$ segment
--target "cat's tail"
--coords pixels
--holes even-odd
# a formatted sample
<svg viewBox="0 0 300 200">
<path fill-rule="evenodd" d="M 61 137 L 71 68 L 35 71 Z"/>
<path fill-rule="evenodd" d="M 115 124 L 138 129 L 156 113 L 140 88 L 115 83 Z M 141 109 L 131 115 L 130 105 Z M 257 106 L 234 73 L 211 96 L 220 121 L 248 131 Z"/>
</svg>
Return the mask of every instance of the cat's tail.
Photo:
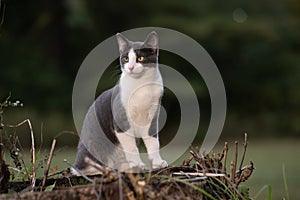
<svg viewBox="0 0 300 200">
<path fill-rule="evenodd" d="M 78 146 L 78 150 L 75 162 L 71 168 L 71 174 L 78 176 L 87 175 L 91 175 L 102 174 L 100 170 L 95 167 L 91 166 L 87 161 L 88 160 L 93 163 L 100 165 L 101 165 L 88 151 L 84 145 L 83 146 L 82 142 L 79 142 Z"/>
</svg>

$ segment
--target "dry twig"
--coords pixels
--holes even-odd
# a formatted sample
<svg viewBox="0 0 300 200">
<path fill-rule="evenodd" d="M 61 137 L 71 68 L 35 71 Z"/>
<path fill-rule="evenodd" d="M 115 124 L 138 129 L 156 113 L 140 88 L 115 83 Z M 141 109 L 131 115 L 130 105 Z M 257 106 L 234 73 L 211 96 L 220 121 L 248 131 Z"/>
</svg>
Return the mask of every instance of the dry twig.
<svg viewBox="0 0 300 200">
<path fill-rule="evenodd" d="M 234 180 L 234 173 L 235 175 L 234 168 L 234 161 L 231 161 L 230 164 L 230 174 L 229 178 L 230 176 L 230 181 L 233 182 Z"/>
<path fill-rule="evenodd" d="M 80 174 L 83 178 L 92 183 L 94 183 L 94 180 L 91 179 L 87 176 L 80 170 L 71 164 L 68 160 L 64 159 L 65 164 L 66 163 Z"/>
<path fill-rule="evenodd" d="M 222 155 L 224 155 L 224 162 L 222 168 L 222 173 L 226 173 L 226 170 L 227 158 L 228 147 L 228 143 L 226 141 L 225 143 Z"/>
<path fill-rule="evenodd" d="M 85 157 L 84 160 L 87 164 L 93 167 L 99 171 L 99 174 L 104 174 L 108 172 L 109 170 L 105 167 L 97 163 L 90 158 L 89 157 Z"/>
<path fill-rule="evenodd" d="M 239 142 L 235 141 L 235 155 L 233 163 L 233 167 L 232 172 L 233 174 L 232 179 L 233 181 L 236 175 L 235 173 L 236 173 L 237 162 L 238 156 L 238 143 Z"/>
<path fill-rule="evenodd" d="M 56 139 L 53 139 L 51 148 L 49 156 L 47 161 L 47 165 L 45 171 L 44 170 L 44 175 L 42 183 L 42 188 L 44 188 L 48 175 L 51 163 L 53 156 L 54 151 L 56 143 Z"/>
<path fill-rule="evenodd" d="M 225 174 L 211 173 L 207 173 L 191 172 L 174 172 L 173 175 L 181 175 L 190 176 L 194 176 L 209 177 L 222 177 L 226 176 Z"/>
<path fill-rule="evenodd" d="M 137 199 L 140 200 L 144 199 L 143 192 L 143 188 L 139 183 L 138 185 L 140 178 L 139 174 L 136 175 L 136 178 L 132 173 L 128 173 L 127 176 L 129 179 L 131 183 L 131 185 L 132 185 L 137 196 Z"/>
<path fill-rule="evenodd" d="M 244 136 L 244 142 L 243 146 L 244 148 L 242 156 L 241 161 L 239 168 L 239 171 L 241 171 L 245 156 L 247 148 L 247 142 L 248 144 L 247 138 L 248 140 L 247 136 L 248 138 L 247 133 L 245 133 Z"/>
</svg>

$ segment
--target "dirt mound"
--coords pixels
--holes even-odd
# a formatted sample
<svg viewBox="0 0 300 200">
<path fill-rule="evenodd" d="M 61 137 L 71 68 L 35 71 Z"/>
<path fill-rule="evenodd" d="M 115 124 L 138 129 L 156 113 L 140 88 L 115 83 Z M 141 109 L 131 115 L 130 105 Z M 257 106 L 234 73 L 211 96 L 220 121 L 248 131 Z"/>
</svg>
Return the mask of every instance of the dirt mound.
<svg viewBox="0 0 300 200">
<path fill-rule="evenodd" d="M 136 199 L 249 199 L 249 192 L 248 188 L 239 187 L 240 183 L 246 181 L 252 173 L 254 168 L 252 161 L 247 165 L 242 168 L 247 146 L 247 135 L 245 135 L 244 150 L 242 155 L 242 159 L 238 167 L 237 164 L 238 145 L 236 141 L 235 155 L 234 160 L 229 163 L 229 172 L 226 171 L 228 146 L 226 142 L 222 152 L 217 154 L 213 153 L 205 155 L 199 155 L 196 150 L 190 152 L 191 156 L 183 162 L 182 166 L 172 166 L 155 171 L 140 173 L 120 173 L 116 171 L 105 169 L 102 167 L 98 169 L 101 175 L 93 176 L 74 177 L 66 170 L 60 172 L 60 178 L 55 179 L 47 177 L 43 180 L 36 179 L 34 188 L 31 181 L 25 182 L 9 182 L 6 186 L 9 191 L 16 192 L 12 194 L 4 194 L 0 195 L 0 199 L 70 199 L 127 199 L 131 200 Z"/>
</svg>

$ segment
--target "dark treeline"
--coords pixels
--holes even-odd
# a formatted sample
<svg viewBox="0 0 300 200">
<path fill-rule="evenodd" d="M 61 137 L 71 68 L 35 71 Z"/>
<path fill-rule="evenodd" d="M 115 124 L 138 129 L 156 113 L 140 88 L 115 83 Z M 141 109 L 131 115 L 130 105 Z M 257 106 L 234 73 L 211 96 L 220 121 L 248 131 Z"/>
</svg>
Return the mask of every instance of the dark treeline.
<svg viewBox="0 0 300 200">
<path fill-rule="evenodd" d="M 151 26 L 170 28 L 181 32 L 197 40 L 209 53 L 219 68 L 225 84 L 228 101 L 228 112 L 224 131 L 228 133 L 240 133 L 245 130 L 258 134 L 297 135 L 300 131 L 300 13 L 300 2 L 296 0 L 282 0 L 238 1 L 234 0 L 224 1 L 213 0 L 207 1 L 194 0 L 188 1 L 175 0 L 171 1 L 163 0 L 157 2 L 132 0 L 128 1 L 68 0 L 53 0 L 31 1 L 8 0 L 1 3 L 6 6 L 3 24 L 0 33 L 0 98 L 3 99 L 11 92 L 15 98 L 22 100 L 27 107 L 46 115 L 51 112 L 71 113 L 71 97 L 73 84 L 78 68 L 85 57 L 94 47 L 107 38 L 119 32 L 134 28 Z M 182 66 L 183 73 L 188 73 L 189 67 Z"/>
</svg>

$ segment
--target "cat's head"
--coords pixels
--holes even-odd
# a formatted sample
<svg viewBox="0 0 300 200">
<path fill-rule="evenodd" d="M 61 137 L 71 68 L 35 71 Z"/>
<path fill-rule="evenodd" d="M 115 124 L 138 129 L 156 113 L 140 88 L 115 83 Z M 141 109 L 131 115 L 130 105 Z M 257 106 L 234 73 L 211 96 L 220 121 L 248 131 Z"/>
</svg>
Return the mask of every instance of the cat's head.
<svg viewBox="0 0 300 200">
<path fill-rule="evenodd" d="M 153 31 L 147 37 L 144 42 L 134 42 L 130 41 L 120 33 L 116 35 L 119 48 L 120 56 L 120 62 L 122 73 L 126 73 L 134 77 L 137 77 L 145 73 L 149 69 L 157 67 L 158 59 L 158 37 L 157 33 Z"/>
</svg>

